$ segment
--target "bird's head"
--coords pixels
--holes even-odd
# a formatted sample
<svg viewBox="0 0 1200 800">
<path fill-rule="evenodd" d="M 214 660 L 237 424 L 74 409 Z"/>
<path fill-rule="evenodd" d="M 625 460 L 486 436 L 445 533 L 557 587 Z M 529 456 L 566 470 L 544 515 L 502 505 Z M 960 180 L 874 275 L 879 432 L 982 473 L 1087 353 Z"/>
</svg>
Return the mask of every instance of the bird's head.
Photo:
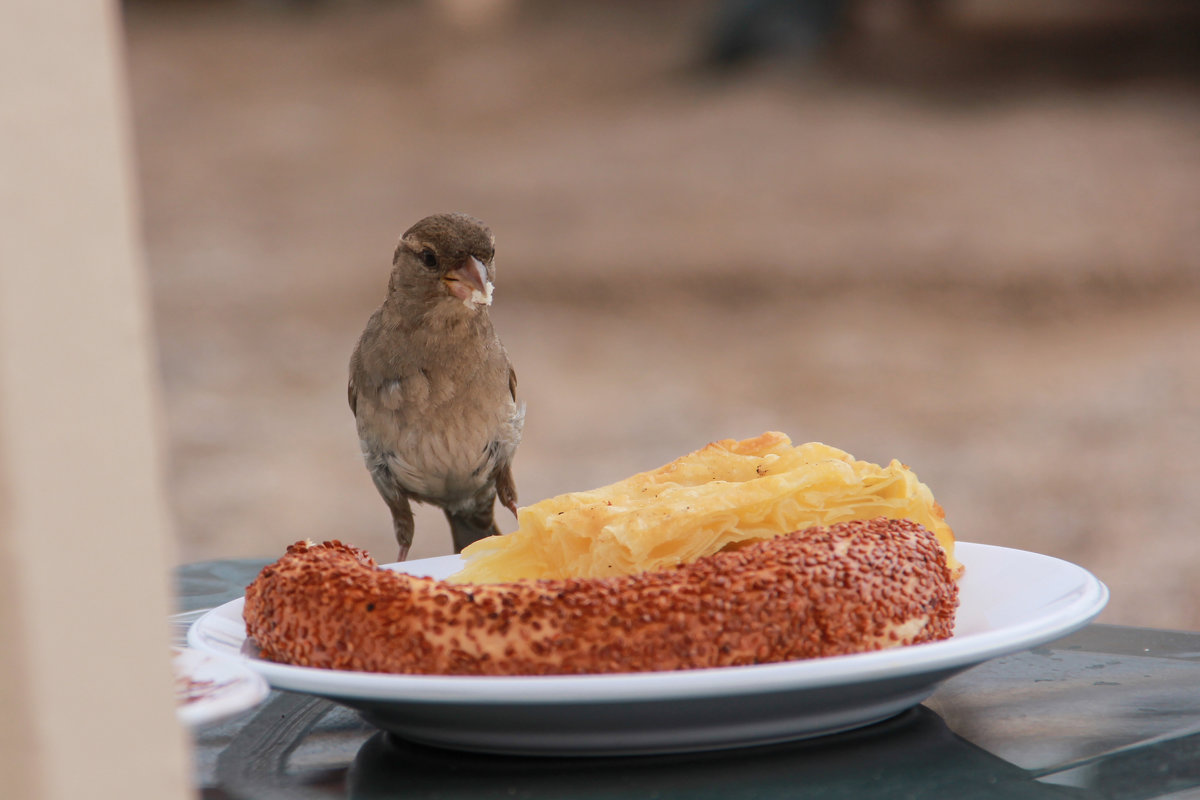
<svg viewBox="0 0 1200 800">
<path fill-rule="evenodd" d="M 461 303 L 472 312 L 491 304 L 494 273 L 494 236 L 484 223 L 461 212 L 429 216 L 418 222 L 404 233 L 395 251 L 389 293 L 405 300 L 436 304 L 444 302 Z"/>
</svg>

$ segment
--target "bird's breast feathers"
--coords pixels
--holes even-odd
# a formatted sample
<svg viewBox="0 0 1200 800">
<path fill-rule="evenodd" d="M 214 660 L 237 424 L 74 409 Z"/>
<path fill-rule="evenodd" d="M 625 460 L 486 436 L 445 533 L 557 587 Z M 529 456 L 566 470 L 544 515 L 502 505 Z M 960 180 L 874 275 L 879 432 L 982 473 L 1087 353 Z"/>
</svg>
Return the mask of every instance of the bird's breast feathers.
<svg viewBox="0 0 1200 800">
<path fill-rule="evenodd" d="M 394 448 L 372 454 L 364 444 L 364 456 L 369 460 L 382 460 L 405 490 L 416 497 L 436 500 L 450 511 L 458 502 L 464 508 L 473 506 L 479 493 L 490 489 L 497 466 L 511 460 L 519 440 L 523 409 L 519 407 L 517 416 L 507 430 L 500 430 L 495 438 L 485 439 L 460 430 L 448 429 L 437 430 L 409 428 Z"/>
<path fill-rule="evenodd" d="M 467 504 L 480 490 L 489 485 L 498 464 L 510 462 L 521 438 L 525 405 L 514 402 L 507 389 L 496 398 L 475 385 L 472 391 L 445 394 L 436 382 L 419 376 L 384 382 L 374 398 L 359 398 L 358 426 L 363 455 L 368 464 L 385 464 L 408 494 L 445 501 L 460 498 Z"/>
</svg>

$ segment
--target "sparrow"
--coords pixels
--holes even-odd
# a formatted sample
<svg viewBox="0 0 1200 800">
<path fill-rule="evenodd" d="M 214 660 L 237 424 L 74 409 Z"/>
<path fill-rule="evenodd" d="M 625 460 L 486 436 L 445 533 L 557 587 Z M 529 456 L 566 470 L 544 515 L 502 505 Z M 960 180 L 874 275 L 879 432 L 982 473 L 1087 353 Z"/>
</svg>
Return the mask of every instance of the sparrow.
<svg viewBox="0 0 1200 800">
<path fill-rule="evenodd" d="M 370 317 L 350 359 L 348 393 L 365 464 L 382 499 L 390 510 L 401 562 L 406 559 L 415 533 L 411 501 L 440 506 L 449 522 L 455 553 L 480 538 L 500 533 L 494 518 L 495 499 L 516 514 L 517 495 L 511 465 L 523 431 L 524 404 L 517 401 L 516 374 L 489 317 L 495 275 L 493 234 L 484 223 L 463 213 L 427 216 L 405 231 L 395 251 L 385 301 Z"/>
</svg>

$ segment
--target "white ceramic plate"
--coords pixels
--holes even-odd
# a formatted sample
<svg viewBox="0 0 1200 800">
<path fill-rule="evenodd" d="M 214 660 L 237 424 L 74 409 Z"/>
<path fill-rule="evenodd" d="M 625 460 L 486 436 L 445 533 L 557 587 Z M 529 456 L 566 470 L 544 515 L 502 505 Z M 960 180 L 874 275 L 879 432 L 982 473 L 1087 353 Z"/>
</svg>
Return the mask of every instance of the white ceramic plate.
<svg viewBox="0 0 1200 800">
<path fill-rule="evenodd" d="M 984 661 L 1060 638 L 1089 623 L 1106 605 L 1109 590 L 1087 570 L 1062 560 L 1018 550 L 959 542 L 955 553 L 965 565 L 955 634 L 950 640 L 868 653 L 775 664 L 669 672 L 572 676 L 504 677 L 410 676 L 315 669 L 277 664 L 257 658 L 245 634 L 241 599 L 215 609 L 196 622 L 188 632 L 191 646 L 218 654 L 241 656 L 276 688 L 321 695 L 356 709 L 373 724 L 416 742 L 477 751 L 529 754 L 610 754 L 671 752 L 722 748 L 789 740 L 835 732 L 885 719 L 921 702 L 947 677 Z M 460 568 L 457 555 L 389 565 L 406 572 L 443 578 Z"/>
<path fill-rule="evenodd" d="M 268 696 L 270 688 L 263 676 L 249 667 L 243 659 L 217 655 L 196 649 L 175 647 L 172 661 L 175 677 L 177 718 L 190 728 L 197 729 L 231 717 L 256 706 Z"/>
</svg>

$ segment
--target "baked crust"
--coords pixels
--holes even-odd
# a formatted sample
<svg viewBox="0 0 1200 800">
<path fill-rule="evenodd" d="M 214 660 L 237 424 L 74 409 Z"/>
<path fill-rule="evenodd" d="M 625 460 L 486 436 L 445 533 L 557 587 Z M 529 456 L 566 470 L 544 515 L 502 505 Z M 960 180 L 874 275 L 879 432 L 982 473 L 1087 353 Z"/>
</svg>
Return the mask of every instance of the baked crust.
<svg viewBox="0 0 1200 800">
<path fill-rule="evenodd" d="M 669 570 L 608 578 L 522 581 L 505 584 L 455 584 L 380 569 L 365 551 L 337 541 L 293 544 L 279 561 L 265 568 L 247 590 L 244 614 L 248 632 L 267 659 L 294 665 L 387 673 L 473 675 L 523 675 L 633 672 L 757 664 L 859 652 L 948 638 L 952 634 L 958 589 L 937 537 L 913 521 L 879 519 L 805 530 L 727 550 Z"/>
</svg>

